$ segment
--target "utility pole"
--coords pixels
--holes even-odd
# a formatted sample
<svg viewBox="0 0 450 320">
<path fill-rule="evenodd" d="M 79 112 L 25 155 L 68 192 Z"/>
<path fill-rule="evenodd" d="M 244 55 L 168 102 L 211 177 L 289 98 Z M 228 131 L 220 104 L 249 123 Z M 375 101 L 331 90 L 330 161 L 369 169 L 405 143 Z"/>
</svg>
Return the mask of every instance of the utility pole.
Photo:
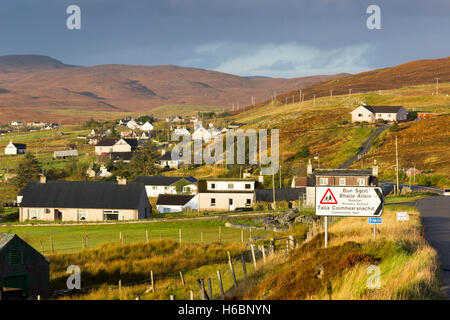
<svg viewBox="0 0 450 320">
<path fill-rule="evenodd" d="M 299 95 L 300 99 L 299 102 L 302 102 L 302 90 L 299 90 Z"/>
<path fill-rule="evenodd" d="M 333 90 L 330 90 L 330 102 L 332 100 L 333 94 Z"/>
<path fill-rule="evenodd" d="M 279 181 L 280 185 L 279 187 L 281 190 L 282 186 L 282 173 L 281 169 L 282 171 L 282 167 L 280 164 L 279 173 Z"/>
<path fill-rule="evenodd" d="M 435 78 L 436 80 L 436 95 L 438 95 L 438 87 L 439 79 L 441 78 Z"/>
<path fill-rule="evenodd" d="M 315 107 L 315 96 L 316 96 L 314 93 L 313 98 L 313 107 Z"/>
<path fill-rule="evenodd" d="M 352 89 L 350 87 L 349 92 L 349 98 L 351 95 Z"/>
<path fill-rule="evenodd" d="M 397 184 L 396 190 L 396 194 L 398 194 L 399 190 L 399 172 L 398 155 L 398 143 L 397 134 L 396 136 L 396 141 L 395 139 L 396 147 L 396 186 Z"/>
</svg>

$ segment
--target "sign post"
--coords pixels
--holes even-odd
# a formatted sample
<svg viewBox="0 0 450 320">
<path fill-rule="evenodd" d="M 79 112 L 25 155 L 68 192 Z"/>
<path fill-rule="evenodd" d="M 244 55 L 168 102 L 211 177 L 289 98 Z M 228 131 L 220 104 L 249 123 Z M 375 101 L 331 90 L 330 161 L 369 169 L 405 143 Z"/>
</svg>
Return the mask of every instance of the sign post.
<svg viewBox="0 0 450 320">
<path fill-rule="evenodd" d="M 319 187 L 321 186 L 315 188 L 316 216 L 324 216 L 325 222 L 325 248 L 327 247 L 328 241 L 328 216 L 357 217 L 369 217 L 369 223 L 371 223 L 370 218 L 378 219 L 374 222 L 374 237 L 376 237 L 376 223 L 381 223 L 381 219 L 380 217 L 383 210 L 384 200 L 383 194 L 381 188 L 377 187 L 362 186 L 334 187 Z"/>
<path fill-rule="evenodd" d="M 374 218 L 368 218 L 368 222 L 369 224 L 373 224 L 373 235 L 375 241 L 376 239 L 377 227 L 376 229 L 377 224 L 381 224 L 382 223 L 382 219 L 381 217 L 378 217 Z"/>
</svg>

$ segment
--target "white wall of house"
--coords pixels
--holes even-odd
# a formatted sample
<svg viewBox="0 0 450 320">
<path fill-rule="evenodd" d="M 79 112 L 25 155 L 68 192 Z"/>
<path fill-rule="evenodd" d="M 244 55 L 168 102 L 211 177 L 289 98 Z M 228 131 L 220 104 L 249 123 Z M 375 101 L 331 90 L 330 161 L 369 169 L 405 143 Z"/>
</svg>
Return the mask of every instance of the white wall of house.
<svg viewBox="0 0 450 320">
<path fill-rule="evenodd" d="M 208 180 L 207 183 L 207 190 L 216 191 L 252 191 L 254 190 L 255 182 L 253 181 L 243 181 L 223 180 L 219 181 L 215 180 Z"/>
<path fill-rule="evenodd" d="M 352 118 L 352 122 L 369 122 L 369 123 L 373 122 L 373 113 L 369 110 L 364 107 L 365 106 L 360 106 L 351 112 Z"/>
<path fill-rule="evenodd" d="M 26 149 L 19 149 L 11 142 L 5 147 L 4 151 L 5 155 L 13 155 L 22 154 L 26 153 Z"/>
<path fill-rule="evenodd" d="M 199 202 L 198 206 L 200 211 L 208 210 L 215 211 L 232 211 L 238 208 L 251 207 L 254 202 L 254 192 L 250 193 L 199 193 Z"/>
<path fill-rule="evenodd" d="M 167 186 L 149 185 L 145 185 L 146 193 L 147 193 L 147 197 L 158 197 L 159 194 L 177 194 L 175 186 Z"/>
<path fill-rule="evenodd" d="M 131 151 L 131 147 L 127 142 L 122 139 L 121 139 L 115 143 L 113 147 L 113 152 L 129 152 Z"/>
<path fill-rule="evenodd" d="M 183 186 L 183 193 L 197 193 L 198 189 L 197 185 L 193 184 L 191 184 Z"/>
<path fill-rule="evenodd" d="M 97 155 L 106 154 L 104 153 L 109 153 L 113 152 L 113 146 L 95 146 L 95 152 Z"/>
<path fill-rule="evenodd" d="M 77 208 L 58 208 L 62 215 L 62 221 L 105 221 L 105 214 L 117 216 L 117 220 L 138 220 L 138 210 L 120 210 Z M 55 208 L 20 208 L 20 221 L 30 220 L 53 221 L 55 220 Z"/>
<path fill-rule="evenodd" d="M 157 205 L 157 211 L 161 213 L 172 213 L 184 211 L 189 209 L 190 210 L 198 210 L 198 204 L 199 206 L 198 199 L 198 195 L 196 195 L 188 202 L 184 205 Z"/>
</svg>

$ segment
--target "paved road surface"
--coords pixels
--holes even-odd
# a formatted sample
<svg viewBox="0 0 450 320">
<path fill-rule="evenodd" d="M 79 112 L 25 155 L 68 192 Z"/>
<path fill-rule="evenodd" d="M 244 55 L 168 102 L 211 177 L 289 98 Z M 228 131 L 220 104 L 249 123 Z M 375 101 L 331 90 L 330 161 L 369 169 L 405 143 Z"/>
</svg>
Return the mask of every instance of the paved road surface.
<svg viewBox="0 0 450 320">
<path fill-rule="evenodd" d="M 417 200 L 417 206 L 421 214 L 424 227 L 425 227 L 425 237 L 434 248 L 438 251 L 440 258 L 443 271 L 442 278 L 442 287 L 447 295 L 447 299 L 450 299 L 450 196 L 434 196 Z"/>
<path fill-rule="evenodd" d="M 357 160 L 361 157 L 365 155 L 370 149 L 372 145 L 372 142 L 374 138 L 379 136 L 382 132 L 388 128 L 390 127 L 386 125 L 387 126 L 381 126 L 377 127 L 374 133 L 370 136 L 368 140 L 365 141 L 360 150 L 357 154 L 349 159 L 340 166 L 337 168 L 341 169 L 345 169 L 349 167 L 353 162 Z"/>
</svg>

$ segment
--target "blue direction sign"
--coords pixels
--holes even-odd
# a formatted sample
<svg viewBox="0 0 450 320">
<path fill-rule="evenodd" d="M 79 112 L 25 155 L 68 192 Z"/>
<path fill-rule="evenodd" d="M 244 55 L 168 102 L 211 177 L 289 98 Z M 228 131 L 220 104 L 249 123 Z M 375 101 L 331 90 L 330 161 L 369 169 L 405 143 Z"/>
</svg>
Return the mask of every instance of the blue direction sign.
<svg viewBox="0 0 450 320">
<path fill-rule="evenodd" d="M 371 224 L 381 224 L 382 222 L 382 218 L 380 217 L 376 217 L 378 218 L 368 218 L 368 223 Z"/>
</svg>

